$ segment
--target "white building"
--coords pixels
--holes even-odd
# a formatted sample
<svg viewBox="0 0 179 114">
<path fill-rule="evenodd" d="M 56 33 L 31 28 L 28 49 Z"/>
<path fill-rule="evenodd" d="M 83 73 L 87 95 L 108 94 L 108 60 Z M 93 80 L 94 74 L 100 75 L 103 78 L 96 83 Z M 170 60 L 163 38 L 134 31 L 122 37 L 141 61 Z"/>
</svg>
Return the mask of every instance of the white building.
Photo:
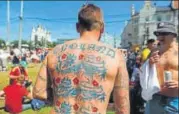
<svg viewBox="0 0 179 114">
<path fill-rule="evenodd" d="M 35 40 L 39 41 L 43 41 L 43 40 L 47 41 L 51 41 L 51 33 L 44 28 L 40 25 L 38 25 L 36 29 L 33 27 L 31 35 L 31 41 L 35 41 Z"/>
<path fill-rule="evenodd" d="M 107 34 L 109 33 L 104 33 L 101 37 L 100 41 L 106 44 L 110 45 L 115 48 L 121 47 L 120 46 L 120 39 L 114 35 L 114 36 Z"/>
<path fill-rule="evenodd" d="M 177 26 L 175 27 L 178 28 L 178 10 L 173 8 L 172 9 L 172 4 L 171 4 L 167 6 L 160 6 L 152 5 L 151 2 L 146 0 L 143 7 L 139 12 L 135 12 L 135 8 L 134 5 L 132 5 L 131 10 L 131 18 L 128 22 L 123 31 L 121 35 L 121 46 L 124 48 L 126 48 L 132 45 L 141 45 L 141 46 L 145 45 L 147 40 L 150 39 L 156 39 L 156 35 L 155 37 L 153 33 L 157 28 L 157 24 L 162 21 L 165 22 L 175 22 L 173 23 Z"/>
</svg>

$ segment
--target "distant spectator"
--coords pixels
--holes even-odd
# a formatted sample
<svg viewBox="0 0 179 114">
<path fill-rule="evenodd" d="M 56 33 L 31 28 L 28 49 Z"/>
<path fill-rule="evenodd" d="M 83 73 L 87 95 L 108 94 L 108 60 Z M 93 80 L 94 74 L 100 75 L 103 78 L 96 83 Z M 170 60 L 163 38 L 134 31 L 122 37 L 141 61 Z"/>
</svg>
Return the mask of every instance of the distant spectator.
<svg viewBox="0 0 179 114">
<path fill-rule="evenodd" d="M 19 62 L 20 62 L 18 57 L 15 55 L 14 51 L 11 51 L 10 54 L 12 57 L 12 64 L 15 65 L 19 64 Z"/>
<path fill-rule="evenodd" d="M 33 82 L 29 79 L 26 67 L 27 67 L 27 66 L 26 62 L 22 61 L 21 61 L 19 65 L 12 68 L 12 70 L 10 72 L 10 84 L 16 83 L 16 79 L 23 75 L 25 77 L 24 80 L 24 85 L 28 86 L 29 85 Z"/>
<path fill-rule="evenodd" d="M 31 104 L 27 104 L 23 105 L 22 102 L 24 96 L 28 97 L 26 98 L 32 99 L 32 94 L 28 92 L 26 88 L 22 86 L 24 78 L 24 76 L 21 76 L 16 79 L 16 81 L 18 82 L 7 86 L 1 91 L 0 92 L 0 96 L 5 95 L 5 111 L 9 112 L 11 114 L 18 114 L 24 110 L 27 109 L 31 108 Z"/>
<path fill-rule="evenodd" d="M 141 57 L 142 61 L 140 62 L 144 63 L 147 59 L 150 54 L 151 50 L 155 48 L 155 40 L 153 39 L 149 39 L 147 42 L 147 47 L 144 49 L 143 50 L 141 54 Z"/>
</svg>

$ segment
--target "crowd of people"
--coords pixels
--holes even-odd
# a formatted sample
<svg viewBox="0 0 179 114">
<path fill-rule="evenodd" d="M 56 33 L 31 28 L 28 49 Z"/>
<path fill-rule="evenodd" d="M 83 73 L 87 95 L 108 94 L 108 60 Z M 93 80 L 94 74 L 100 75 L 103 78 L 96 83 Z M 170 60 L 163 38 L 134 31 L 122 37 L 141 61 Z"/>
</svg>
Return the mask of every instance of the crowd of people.
<svg viewBox="0 0 179 114">
<path fill-rule="evenodd" d="M 22 49 L 22 51 L 16 48 L 12 49 L 11 49 L 10 53 L 5 52 L 7 51 L 1 50 L 0 52 L 1 68 L 1 72 L 7 71 L 11 71 L 9 73 L 9 85 L 8 85 L 1 91 L 0 92 L 0 96 L 4 96 L 5 98 L 5 105 L 4 110 L 12 114 L 16 114 L 31 108 L 35 109 L 37 108 L 33 105 L 36 100 L 32 98 L 32 80 L 29 78 L 28 71 L 27 67 L 29 63 L 38 63 L 42 62 L 45 56 L 47 55 L 48 51 L 49 50 L 41 49 L 37 49 L 33 51 Z M 8 70 L 8 63 L 10 63 L 10 70 Z M 29 99 L 29 102 L 25 102 L 27 98 Z"/>
<path fill-rule="evenodd" d="M 32 63 L 38 63 L 42 62 L 44 58 L 47 54 L 49 50 L 50 49 L 46 49 L 40 48 L 33 50 L 25 49 L 23 48 L 20 52 L 20 50 L 16 48 L 12 48 L 10 52 L 7 51 L 9 50 L 4 50 L 0 49 L 0 72 L 7 71 L 9 63 L 12 66 L 18 64 L 19 64 L 20 61 L 24 61 L 28 63 L 34 62 Z"/>
<path fill-rule="evenodd" d="M 129 50 L 126 54 L 126 59 L 122 52 L 107 45 L 100 42 L 99 41 L 104 30 L 103 14 L 100 8 L 92 4 L 87 4 L 82 6 L 78 14 L 78 21 L 76 25 L 77 31 L 80 35 L 79 39 L 66 42 L 63 44 L 58 45 L 50 51 L 40 50 L 36 50 L 36 52 L 32 52 L 24 51 L 27 53 L 20 53 L 16 50 L 10 53 L 11 57 L 9 59 L 12 61 L 13 67 L 10 71 L 9 77 L 10 79 L 9 85 L 0 92 L 0 96 L 5 94 L 5 110 L 13 114 L 17 114 L 27 109 L 31 108 L 35 110 L 41 108 L 47 104 L 52 106 L 51 114 L 106 114 L 107 108 L 109 101 L 113 101 L 116 114 L 178 114 L 178 44 L 176 40 L 177 34 L 175 27 L 172 23 L 164 22 L 159 23 L 157 29 L 154 33 L 158 40 L 148 39 L 146 48 L 140 50 L 132 51 Z M 27 89 L 32 83 L 31 79 L 29 79 L 27 68 L 28 61 L 35 62 L 40 62 L 42 65 L 37 76 L 36 81 L 32 90 L 28 93 Z M 23 104 L 24 95 L 32 101 L 28 104 Z M 17 101 L 17 105 L 13 103 Z M 3 70 L 3 65 L 1 65 Z"/>
</svg>

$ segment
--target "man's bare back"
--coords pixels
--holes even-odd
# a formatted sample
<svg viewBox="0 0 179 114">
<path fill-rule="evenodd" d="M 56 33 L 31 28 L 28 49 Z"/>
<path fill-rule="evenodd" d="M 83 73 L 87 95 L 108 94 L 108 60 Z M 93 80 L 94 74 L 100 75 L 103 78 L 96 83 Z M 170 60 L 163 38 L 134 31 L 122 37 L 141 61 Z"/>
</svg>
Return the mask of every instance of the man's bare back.
<svg viewBox="0 0 179 114">
<path fill-rule="evenodd" d="M 157 63 L 157 70 L 159 81 L 161 86 L 161 90 L 160 94 L 167 96 L 173 97 L 177 97 L 178 96 L 178 92 L 177 91 L 173 89 L 169 89 L 164 86 L 164 72 L 166 71 L 170 71 L 172 74 L 172 80 L 178 81 L 178 45 L 179 44 L 175 43 L 165 52 L 163 53 L 162 54 L 163 50 L 159 50 L 160 53 L 161 51 L 160 60 L 159 58 L 159 63 Z"/>
<path fill-rule="evenodd" d="M 77 31 L 80 35 L 80 38 L 77 40 L 70 41 L 56 47 L 49 53 L 44 61 L 42 66 L 39 72 L 36 83 L 34 87 L 33 97 L 45 100 L 49 98 L 48 90 L 53 89 L 53 104 L 53 109 L 51 113 L 62 114 L 106 114 L 107 107 L 110 95 L 112 90 L 114 95 L 114 101 L 116 112 L 116 114 L 129 114 L 130 110 L 129 101 L 129 84 L 128 75 L 125 62 L 124 57 L 121 53 L 111 47 L 106 45 L 99 42 L 101 36 L 104 30 L 104 24 L 103 19 L 102 12 L 100 8 L 92 4 L 88 4 L 83 6 L 79 12 L 78 17 L 78 22 L 76 25 Z"/>
<path fill-rule="evenodd" d="M 92 114 L 106 114 L 106 110 L 111 92 L 115 84 L 116 89 L 120 88 L 119 84 L 122 84 L 124 91 L 119 93 L 125 98 L 121 101 L 122 105 L 127 105 L 123 109 L 127 108 L 126 112 L 129 111 L 128 107 L 129 103 L 128 94 L 128 76 L 125 70 L 123 72 L 119 73 L 119 67 L 124 67 L 120 69 L 125 69 L 125 63 L 124 62 L 118 63 L 122 60 L 123 56 L 119 54 L 116 50 L 99 42 L 89 43 L 89 41 L 81 40 L 74 40 L 61 45 L 56 47 L 48 54 L 46 63 L 45 63 L 48 70 L 53 81 L 54 103 L 53 101 L 54 108 L 51 113 L 66 114 L 85 114 L 83 113 Z M 43 86 L 42 83 L 36 83 L 36 87 Z M 121 73 L 127 77 L 119 77 Z M 47 80 L 43 77 L 41 77 L 41 80 Z M 121 78 L 119 79 L 114 83 L 116 78 Z M 44 72 L 43 69 L 39 72 Z M 120 64 L 124 64 L 124 65 L 118 65 Z M 39 93 L 34 92 L 37 94 Z M 119 98 L 120 100 L 120 95 Z"/>
</svg>

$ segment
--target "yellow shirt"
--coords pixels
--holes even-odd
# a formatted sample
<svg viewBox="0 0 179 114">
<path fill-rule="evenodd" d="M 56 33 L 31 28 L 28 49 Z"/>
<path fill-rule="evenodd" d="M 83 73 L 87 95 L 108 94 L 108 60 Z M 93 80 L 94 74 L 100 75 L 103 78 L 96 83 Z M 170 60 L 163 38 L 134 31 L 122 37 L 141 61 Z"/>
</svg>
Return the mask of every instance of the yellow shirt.
<svg viewBox="0 0 179 114">
<path fill-rule="evenodd" d="M 142 61 L 146 61 L 146 60 L 148 57 L 151 51 L 147 48 L 145 48 L 142 52 L 141 57 Z"/>
</svg>

